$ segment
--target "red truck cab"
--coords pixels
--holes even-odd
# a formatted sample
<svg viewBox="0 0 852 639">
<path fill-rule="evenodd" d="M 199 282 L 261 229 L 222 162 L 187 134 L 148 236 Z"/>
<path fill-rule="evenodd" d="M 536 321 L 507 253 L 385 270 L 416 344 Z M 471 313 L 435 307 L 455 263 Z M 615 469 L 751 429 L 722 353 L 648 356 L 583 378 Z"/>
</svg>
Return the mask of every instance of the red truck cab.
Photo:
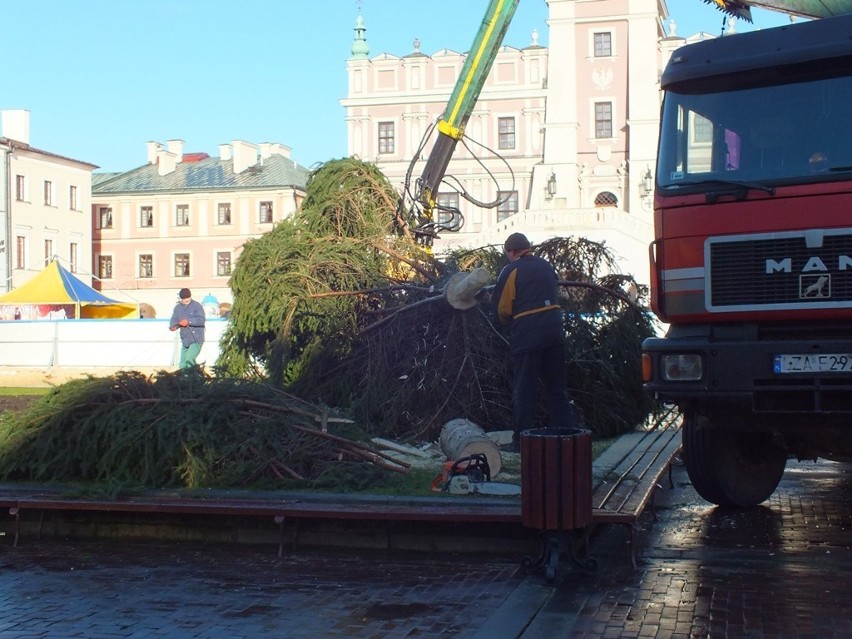
<svg viewBox="0 0 852 639">
<path fill-rule="evenodd" d="M 684 416 L 683 440 L 686 469 L 696 490 L 705 500 L 722 505 L 749 506 L 762 502 L 774 492 L 790 457 L 852 459 L 852 14 L 707 40 L 678 49 L 660 79 L 664 92 L 655 187 L 655 239 L 651 247 L 651 294 L 653 311 L 668 327 L 665 337 L 648 339 L 642 346 L 646 388 L 664 401 L 678 404 Z"/>
</svg>

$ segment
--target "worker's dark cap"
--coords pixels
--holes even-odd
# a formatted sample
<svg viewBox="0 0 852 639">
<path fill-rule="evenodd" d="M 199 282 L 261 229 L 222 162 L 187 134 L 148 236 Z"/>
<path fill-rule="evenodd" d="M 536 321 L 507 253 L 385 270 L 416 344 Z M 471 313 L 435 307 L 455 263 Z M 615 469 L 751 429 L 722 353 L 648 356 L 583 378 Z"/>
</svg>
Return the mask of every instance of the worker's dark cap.
<svg viewBox="0 0 852 639">
<path fill-rule="evenodd" d="M 182 288 L 179 292 L 179 297 L 180 299 L 184 299 L 191 298 L 191 293 L 190 289 L 186 288 Z"/>
<path fill-rule="evenodd" d="M 504 244 L 504 250 L 522 250 L 531 248 L 531 245 L 526 236 L 520 233 L 514 233 L 509 235 Z"/>
</svg>

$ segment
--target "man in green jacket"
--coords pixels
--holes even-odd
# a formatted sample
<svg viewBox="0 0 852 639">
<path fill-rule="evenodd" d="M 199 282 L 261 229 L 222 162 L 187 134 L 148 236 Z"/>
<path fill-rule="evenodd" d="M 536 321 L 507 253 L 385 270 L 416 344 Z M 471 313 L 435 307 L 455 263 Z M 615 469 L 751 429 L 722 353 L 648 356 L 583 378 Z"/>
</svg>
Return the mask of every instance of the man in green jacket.
<svg viewBox="0 0 852 639">
<path fill-rule="evenodd" d="M 199 302 L 192 300 L 191 291 L 187 288 L 182 288 L 179 293 L 179 301 L 175 308 L 170 321 L 170 331 L 180 330 L 181 347 L 179 367 L 182 369 L 194 366 L 205 339 L 205 323 L 206 319 L 204 309 Z"/>
</svg>

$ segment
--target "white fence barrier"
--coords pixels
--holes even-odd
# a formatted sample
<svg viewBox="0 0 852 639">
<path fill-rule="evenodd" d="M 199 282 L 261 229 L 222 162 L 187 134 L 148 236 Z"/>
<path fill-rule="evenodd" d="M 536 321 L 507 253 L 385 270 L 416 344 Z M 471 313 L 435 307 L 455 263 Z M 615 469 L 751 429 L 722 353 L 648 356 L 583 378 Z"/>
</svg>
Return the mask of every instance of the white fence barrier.
<svg viewBox="0 0 852 639">
<path fill-rule="evenodd" d="M 84 368 L 108 367 L 114 369 L 133 370 L 141 368 L 170 368 L 178 366 L 180 347 L 179 331 L 171 332 L 166 319 L 111 320 L 103 319 L 77 319 L 71 320 L 0 321 L 0 366 L 49 368 L 53 367 Z M 227 319 L 210 319 L 206 321 L 206 336 L 198 362 L 212 368 L 219 355 L 221 338 L 227 326 Z"/>
</svg>

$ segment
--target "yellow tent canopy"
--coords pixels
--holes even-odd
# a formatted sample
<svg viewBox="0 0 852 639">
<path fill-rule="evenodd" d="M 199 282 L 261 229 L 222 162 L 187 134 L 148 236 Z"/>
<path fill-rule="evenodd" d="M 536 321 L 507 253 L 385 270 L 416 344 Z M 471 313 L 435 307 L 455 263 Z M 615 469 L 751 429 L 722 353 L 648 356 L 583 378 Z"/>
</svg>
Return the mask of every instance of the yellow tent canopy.
<svg viewBox="0 0 852 639">
<path fill-rule="evenodd" d="M 65 308 L 73 306 L 73 317 L 106 319 L 139 318 L 138 304 L 122 302 L 110 299 L 81 281 L 54 260 L 41 272 L 21 286 L 0 297 L 0 305 L 55 307 Z"/>
</svg>

